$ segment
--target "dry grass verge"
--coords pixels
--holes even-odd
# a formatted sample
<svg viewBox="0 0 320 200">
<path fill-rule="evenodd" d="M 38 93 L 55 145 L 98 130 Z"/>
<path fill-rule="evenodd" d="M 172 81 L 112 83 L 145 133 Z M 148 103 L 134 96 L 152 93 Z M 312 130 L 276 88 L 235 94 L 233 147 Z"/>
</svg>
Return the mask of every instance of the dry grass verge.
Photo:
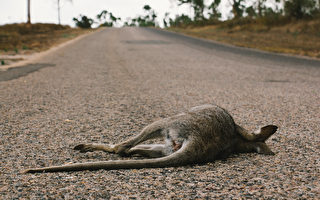
<svg viewBox="0 0 320 200">
<path fill-rule="evenodd" d="M 77 28 L 72 28 L 68 26 L 59 25 L 53 24 L 30 24 L 32 25 L 24 24 L 8 24 L 6 25 L 0 26 L 0 65 L 6 65 L 24 59 L 26 54 L 27 55 L 49 49 L 50 47 L 55 46 L 80 35 L 91 31 Z"/>
<path fill-rule="evenodd" d="M 320 18 L 314 20 L 293 22 L 280 26 L 269 26 L 257 23 L 254 23 L 228 26 L 224 24 L 200 27 L 174 28 L 170 28 L 170 30 L 201 38 L 213 40 L 238 46 L 245 47 L 254 48 L 271 52 L 292 54 L 317 58 L 320 58 Z"/>
</svg>

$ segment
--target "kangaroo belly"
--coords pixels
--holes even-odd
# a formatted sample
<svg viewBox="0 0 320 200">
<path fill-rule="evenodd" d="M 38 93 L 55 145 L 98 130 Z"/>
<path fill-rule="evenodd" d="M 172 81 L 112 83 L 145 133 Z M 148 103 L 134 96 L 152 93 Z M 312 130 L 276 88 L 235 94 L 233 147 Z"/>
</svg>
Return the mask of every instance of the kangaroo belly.
<svg viewBox="0 0 320 200">
<path fill-rule="evenodd" d="M 235 147 L 235 144 L 238 136 L 236 134 L 235 128 L 235 124 L 233 119 L 229 113 L 223 109 L 217 106 L 206 106 L 203 108 L 199 108 L 193 109 L 185 115 L 181 116 L 181 118 L 172 124 L 173 130 L 171 136 L 174 138 L 174 136 L 181 137 L 186 140 L 192 140 L 193 144 L 193 148 L 197 157 L 198 155 L 199 160 L 209 161 L 214 160 L 219 157 L 223 157 L 231 153 Z M 177 143 L 175 139 L 173 139 L 175 144 Z M 174 144 L 173 149 L 174 151 Z"/>
</svg>

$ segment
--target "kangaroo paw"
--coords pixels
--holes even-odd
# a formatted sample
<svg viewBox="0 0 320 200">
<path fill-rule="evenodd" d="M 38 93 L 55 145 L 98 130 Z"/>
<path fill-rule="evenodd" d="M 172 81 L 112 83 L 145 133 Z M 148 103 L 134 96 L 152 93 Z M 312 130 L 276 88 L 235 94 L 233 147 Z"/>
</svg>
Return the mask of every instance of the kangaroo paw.
<svg viewBox="0 0 320 200">
<path fill-rule="evenodd" d="M 72 149 L 80 151 L 81 153 L 90 152 L 94 151 L 95 149 L 92 145 L 88 144 L 80 144 L 76 146 Z"/>
</svg>

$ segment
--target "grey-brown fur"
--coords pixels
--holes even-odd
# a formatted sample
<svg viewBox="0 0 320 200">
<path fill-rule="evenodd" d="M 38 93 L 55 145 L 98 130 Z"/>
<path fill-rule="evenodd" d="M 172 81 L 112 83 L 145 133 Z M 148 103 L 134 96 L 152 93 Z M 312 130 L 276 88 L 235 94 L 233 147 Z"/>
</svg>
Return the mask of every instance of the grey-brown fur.
<svg viewBox="0 0 320 200">
<path fill-rule="evenodd" d="M 203 105 L 190 109 L 188 112 L 154 122 L 143 129 L 140 134 L 124 142 L 114 145 L 90 144 L 83 144 L 77 145 L 74 149 L 81 152 L 94 151 L 103 151 L 128 156 L 137 154 L 142 156 L 149 157 L 149 159 L 135 160 L 126 160 L 106 161 L 74 164 L 41 168 L 29 169 L 25 171 L 26 173 L 47 172 L 70 171 L 92 170 L 105 169 L 109 170 L 116 169 L 151 168 L 181 166 L 190 164 L 210 162 L 234 153 L 257 152 L 257 153 L 273 155 L 274 154 L 264 142 L 277 131 L 277 127 L 273 125 L 269 125 L 262 128 L 256 133 L 249 133 L 248 131 L 236 124 L 230 114 L 225 110 L 215 105 Z M 162 136 L 165 140 L 165 144 L 158 144 L 140 145 L 144 141 Z"/>
</svg>

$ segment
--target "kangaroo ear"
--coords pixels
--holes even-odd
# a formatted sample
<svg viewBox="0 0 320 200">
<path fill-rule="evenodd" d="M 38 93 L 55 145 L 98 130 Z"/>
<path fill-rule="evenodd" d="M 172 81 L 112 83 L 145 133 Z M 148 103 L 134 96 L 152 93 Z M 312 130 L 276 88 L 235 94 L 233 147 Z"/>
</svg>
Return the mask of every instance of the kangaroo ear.
<svg viewBox="0 0 320 200">
<path fill-rule="evenodd" d="M 256 135 L 257 137 L 255 141 L 258 142 L 263 142 L 265 141 L 272 135 L 277 131 L 278 127 L 274 125 L 269 125 L 262 127 L 257 133 L 256 131 Z"/>
</svg>

